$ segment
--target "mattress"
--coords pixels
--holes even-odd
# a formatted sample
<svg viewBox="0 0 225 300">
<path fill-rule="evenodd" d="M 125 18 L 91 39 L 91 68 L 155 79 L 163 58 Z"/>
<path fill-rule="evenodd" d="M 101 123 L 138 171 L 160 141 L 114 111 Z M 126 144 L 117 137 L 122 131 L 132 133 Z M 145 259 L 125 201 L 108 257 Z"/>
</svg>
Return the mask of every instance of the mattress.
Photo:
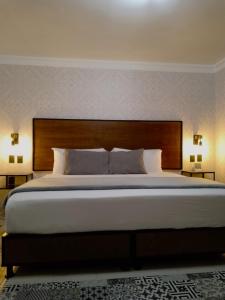
<svg viewBox="0 0 225 300">
<path fill-rule="evenodd" d="M 204 227 L 225 227 L 225 188 L 204 188 L 174 189 L 135 189 L 77 190 L 55 191 L 38 191 L 15 193 L 9 198 L 5 209 L 6 217 L 6 229 L 8 233 L 46 234 L 80 232 L 123 230 L 160 229 L 168 228 L 173 229 Z M 111 176 L 112 180 L 117 176 L 123 176 L 135 178 L 146 177 L 177 177 L 181 176 L 174 173 L 166 172 L 136 175 L 81 175 L 82 177 L 86 176 L 89 181 L 91 177 Z M 81 177 L 78 175 L 47 175 L 46 178 L 52 177 L 65 176 L 63 178 L 74 176 L 75 179 Z M 202 179 L 202 182 L 207 182 L 207 179 Z"/>
</svg>

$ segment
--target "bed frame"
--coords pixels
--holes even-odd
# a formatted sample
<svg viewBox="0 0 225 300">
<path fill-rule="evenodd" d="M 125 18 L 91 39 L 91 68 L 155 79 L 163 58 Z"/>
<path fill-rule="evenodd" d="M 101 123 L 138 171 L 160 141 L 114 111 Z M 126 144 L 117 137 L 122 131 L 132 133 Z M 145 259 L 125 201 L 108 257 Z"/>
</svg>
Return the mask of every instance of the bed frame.
<svg viewBox="0 0 225 300">
<path fill-rule="evenodd" d="M 13 266 L 45 264 L 90 264 L 94 262 L 101 263 L 114 263 L 126 268 L 139 266 L 142 262 L 151 257 L 203 253 L 225 253 L 225 228 L 196 228 L 194 229 L 170 229 L 98 232 L 42 235 L 28 234 L 9 234 L 5 233 L 2 237 L 2 266 L 7 267 L 7 277 L 13 276 Z M 162 168 L 177 170 L 182 169 L 182 121 L 125 121 L 91 120 L 41 119 L 33 119 L 33 171 L 48 171 L 53 169 L 53 158 L 52 147 L 87 149 L 88 148 L 99 148 L 103 147 L 110 150 L 114 147 L 133 149 L 142 148 L 162 149 Z"/>
</svg>

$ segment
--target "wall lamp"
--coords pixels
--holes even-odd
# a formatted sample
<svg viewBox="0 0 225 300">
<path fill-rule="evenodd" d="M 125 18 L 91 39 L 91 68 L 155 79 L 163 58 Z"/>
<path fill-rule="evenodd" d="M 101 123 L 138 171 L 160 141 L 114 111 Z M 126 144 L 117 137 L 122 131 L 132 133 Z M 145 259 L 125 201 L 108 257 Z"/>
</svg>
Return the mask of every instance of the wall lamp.
<svg viewBox="0 0 225 300">
<path fill-rule="evenodd" d="M 200 171 L 202 167 L 201 165 L 202 159 L 202 155 L 200 149 L 200 147 L 196 147 L 197 149 L 197 154 L 195 149 L 195 154 L 191 154 L 190 157 L 190 162 L 193 163 L 192 171 Z M 202 142 L 203 136 L 199 134 L 195 134 L 194 136 L 193 134 L 193 145 L 198 146 L 202 146 Z"/>
<path fill-rule="evenodd" d="M 194 135 L 193 136 L 193 145 L 197 145 L 202 146 L 202 137 L 203 139 L 202 135 L 196 134 Z"/>
<path fill-rule="evenodd" d="M 14 146 L 19 144 L 19 133 L 11 133 L 11 145 Z M 21 163 L 23 163 L 23 156 L 21 155 L 17 155 L 17 160 L 16 162 L 20 164 Z M 9 155 L 9 163 L 15 163 L 15 155 Z M 14 150 L 13 152 L 15 152 Z"/>
<path fill-rule="evenodd" d="M 15 145 L 19 143 L 19 134 L 17 133 L 11 133 L 11 140 L 12 138 L 11 143 L 13 145 Z"/>
</svg>

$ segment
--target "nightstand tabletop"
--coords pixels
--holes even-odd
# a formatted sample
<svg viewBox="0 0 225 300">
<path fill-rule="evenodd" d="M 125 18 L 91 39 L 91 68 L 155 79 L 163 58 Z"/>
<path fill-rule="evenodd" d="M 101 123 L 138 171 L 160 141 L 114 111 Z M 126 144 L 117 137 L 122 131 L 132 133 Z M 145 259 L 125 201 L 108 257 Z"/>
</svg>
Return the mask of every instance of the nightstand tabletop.
<svg viewBox="0 0 225 300">
<path fill-rule="evenodd" d="M 212 174 L 213 176 L 213 180 L 215 180 L 215 171 L 201 170 L 182 170 L 181 173 L 181 175 L 187 175 L 187 174 L 191 177 L 193 177 L 193 175 L 201 175 L 202 178 L 205 178 L 205 175 L 208 174 Z"/>
<path fill-rule="evenodd" d="M 26 172 L 22 173 L 11 173 L 3 174 L 5 173 L 1 174 L 0 175 L 1 176 L 29 176 L 33 175 L 33 172 Z"/>
<path fill-rule="evenodd" d="M 15 188 L 15 187 L 20 185 L 32 179 L 33 179 L 33 172 L 25 172 L 23 173 L 16 173 L 0 174 L 0 177 L 5 177 L 5 186 L 0 188 L 1 189 L 10 189 Z M 24 177 L 25 181 L 21 183 L 21 181 L 19 184 L 15 182 L 17 177 Z"/>
</svg>

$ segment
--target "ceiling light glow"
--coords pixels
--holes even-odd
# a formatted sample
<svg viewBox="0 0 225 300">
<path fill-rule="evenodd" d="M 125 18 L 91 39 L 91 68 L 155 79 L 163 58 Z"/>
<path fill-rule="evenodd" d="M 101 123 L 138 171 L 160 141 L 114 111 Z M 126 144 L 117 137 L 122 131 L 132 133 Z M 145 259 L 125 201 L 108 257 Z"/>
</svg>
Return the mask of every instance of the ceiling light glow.
<svg viewBox="0 0 225 300">
<path fill-rule="evenodd" d="M 125 3 L 132 5 L 142 5 L 150 1 L 148 0 L 124 0 Z"/>
</svg>

